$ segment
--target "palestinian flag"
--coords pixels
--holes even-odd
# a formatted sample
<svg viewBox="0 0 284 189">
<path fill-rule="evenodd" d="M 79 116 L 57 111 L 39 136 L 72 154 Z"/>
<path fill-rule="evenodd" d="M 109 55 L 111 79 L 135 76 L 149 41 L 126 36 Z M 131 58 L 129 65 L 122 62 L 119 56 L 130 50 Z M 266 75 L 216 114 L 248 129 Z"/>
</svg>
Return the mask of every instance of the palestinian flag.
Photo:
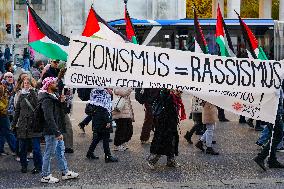
<svg viewBox="0 0 284 189">
<path fill-rule="evenodd" d="M 115 41 L 119 42 L 123 42 L 128 41 L 127 38 L 114 28 L 112 27 L 96 13 L 92 6 L 91 8 L 86 22 L 86 23 L 82 36 L 90 37 L 94 38 L 98 38 L 102 39 Z"/>
<path fill-rule="evenodd" d="M 207 54 L 209 53 L 209 51 L 204 35 L 198 20 L 197 15 L 195 9 L 194 10 L 194 22 L 195 38 L 195 52 Z"/>
<path fill-rule="evenodd" d="M 70 39 L 56 32 L 40 18 L 32 8 L 28 5 L 27 4 L 28 8 L 28 41 L 30 47 L 41 54 L 42 54 L 49 58 L 54 59 L 65 61 L 67 61 L 67 47 L 68 49 Z"/>
<path fill-rule="evenodd" d="M 216 32 L 216 42 L 219 46 L 221 56 L 231 57 L 235 57 L 234 51 L 231 39 L 225 23 L 220 9 L 219 4 L 218 5 L 217 15 Z"/>
<path fill-rule="evenodd" d="M 126 31 L 126 35 L 128 39 L 129 40 L 133 42 L 131 43 L 138 44 L 135 32 L 134 27 L 131 21 L 131 19 L 128 12 L 127 7 L 127 5 L 125 5 L 125 15 Z"/>
<path fill-rule="evenodd" d="M 236 11 L 236 13 L 238 16 L 241 27 L 243 33 L 244 39 L 248 44 L 249 45 L 248 54 L 249 58 L 259 59 L 262 60 L 266 60 L 268 59 L 262 48 L 260 47 L 256 38 L 252 31 L 250 29 L 241 18 L 239 14 Z"/>
</svg>

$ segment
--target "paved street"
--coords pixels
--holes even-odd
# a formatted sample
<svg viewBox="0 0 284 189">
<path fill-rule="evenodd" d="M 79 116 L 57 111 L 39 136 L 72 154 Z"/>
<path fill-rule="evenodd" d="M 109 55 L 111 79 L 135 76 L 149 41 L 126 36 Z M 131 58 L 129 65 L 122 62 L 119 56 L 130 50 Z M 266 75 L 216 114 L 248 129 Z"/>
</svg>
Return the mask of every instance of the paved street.
<svg viewBox="0 0 284 189">
<path fill-rule="evenodd" d="M 193 124 L 191 120 L 186 120 L 180 124 L 181 133 L 179 150 L 180 154 L 176 159 L 182 166 L 175 169 L 165 167 L 166 159 L 164 156 L 159 162 L 159 166 L 155 171 L 148 169 L 145 159 L 149 154 L 149 145 L 142 146 L 139 139 L 144 116 L 143 107 L 135 101 L 132 95 L 135 113 L 134 134 L 132 139 L 129 144 L 130 148 L 127 152 L 113 152 L 113 154 L 119 158 L 119 163 L 113 164 L 105 164 L 102 146 L 100 143 L 95 154 L 100 156 L 99 160 L 90 161 L 85 158 L 86 151 L 90 144 L 92 135 L 90 125 L 88 128 L 86 134 L 82 134 L 77 125 L 84 115 L 84 111 L 85 105 L 76 98 L 72 118 L 74 132 L 75 154 L 66 154 L 70 169 L 80 173 L 80 178 L 76 180 L 66 182 L 62 181 L 55 185 L 40 184 L 40 175 L 24 174 L 20 173 L 20 164 L 16 162 L 12 156 L 0 157 L 0 188 L 29 188 L 50 187 L 55 186 L 61 188 L 284 188 L 284 174 L 283 170 L 270 170 L 263 172 L 260 168 L 256 166 L 252 159 L 259 151 L 258 147 L 254 145 L 259 133 L 250 128 L 246 125 L 240 125 L 237 121 L 238 117 L 226 112 L 228 118 L 233 122 L 223 123 L 218 123 L 216 128 L 215 137 L 217 143 L 214 147 L 220 152 L 220 156 L 211 156 L 202 153 L 193 146 L 188 144 L 183 137 L 184 134 Z M 188 114 L 189 110 L 189 95 L 184 95 L 184 101 Z M 60 176 L 55 166 L 55 161 L 52 165 L 53 176 Z M 284 162 L 283 154 L 278 153 L 279 161 Z M 199 137 L 194 135 L 193 141 L 197 141 Z M 32 170 L 32 164 L 31 162 L 28 169 Z M 113 148 L 112 142 L 110 147 Z"/>
</svg>

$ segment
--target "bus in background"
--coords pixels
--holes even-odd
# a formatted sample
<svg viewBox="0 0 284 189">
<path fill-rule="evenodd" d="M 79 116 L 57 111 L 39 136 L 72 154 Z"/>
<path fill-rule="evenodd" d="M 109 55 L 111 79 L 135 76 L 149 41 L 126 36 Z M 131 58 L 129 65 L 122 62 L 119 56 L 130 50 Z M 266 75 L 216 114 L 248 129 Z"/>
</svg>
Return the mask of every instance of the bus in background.
<svg viewBox="0 0 284 189">
<path fill-rule="evenodd" d="M 194 19 L 168 20 L 147 20 L 131 19 L 134 26 L 139 44 L 151 46 L 159 46 L 157 47 L 176 49 L 186 51 L 194 51 Z M 260 46 L 262 46 L 264 51 L 269 59 L 281 60 L 284 59 L 284 42 L 283 33 L 284 23 L 270 19 L 244 19 L 245 23 L 249 26 L 254 33 L 258 41 Z M 230 34 L 235 52 L 238 57 L 247 57 L 246 49 L 248 44 L 244 42 L 241 28 L 238 19 L 224 19 Z M 216 19 L 199 19 L 202 28 L 208 45 L 210 54 L 218 55 L 219 52 L 215 37 L 216 23 Z M 125 22 L 123 18 L 119 20 L 110 21 L 109 24 L 125 34 Z"/>
</svg>

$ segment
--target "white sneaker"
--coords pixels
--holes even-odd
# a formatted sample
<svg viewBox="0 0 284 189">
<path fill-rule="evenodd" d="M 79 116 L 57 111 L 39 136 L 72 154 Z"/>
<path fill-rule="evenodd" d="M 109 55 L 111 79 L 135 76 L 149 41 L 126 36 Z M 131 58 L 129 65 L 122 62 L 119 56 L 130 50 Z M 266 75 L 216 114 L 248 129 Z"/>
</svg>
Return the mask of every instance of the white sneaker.
<svg viewBox="0 0 284 189">
<path fill-rule="evenodd" d="M 15 158 L 17 162 L 20 162 L 20 157 L 17 157 Z"/>
<path fill-rule="evenodd" d="M 72 171 L 68 171 L 65 175 L 62 175 L 62 180 L 74 179 L 78 177 L 79 175 L 79 174 Z"/>
<path fill-rule="evenodd" d="M 60 182 L 58 181 L 60 180 L 54 177 L 50 174 L 50 175 L 46 177 L 42 177 L 41 180 L 42 183 L 48 183 L 52 184 Z"/>
</svg>

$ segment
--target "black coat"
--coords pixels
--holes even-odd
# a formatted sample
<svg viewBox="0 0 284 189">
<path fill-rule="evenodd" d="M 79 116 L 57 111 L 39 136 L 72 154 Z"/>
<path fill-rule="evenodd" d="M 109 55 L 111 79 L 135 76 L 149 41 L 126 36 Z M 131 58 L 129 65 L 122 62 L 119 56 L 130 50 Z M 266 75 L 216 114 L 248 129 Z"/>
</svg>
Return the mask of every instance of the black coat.
<svg viewBox="0 0 284 189">
<path fill-rule="evenodd" d="M 34 119 L 33 109 L 36 108 L 37 104 L 37 92 L 32 89 L 31 89 L 29 94 L 20 94 L 20 95 L 16 104 L 15 113 L 12 125 L 14 126 L 18 125 L 16 130 L 17 134 L 17 138 L 25 139 L 35 137 L 40 137 L 41 135 L 42 134 L 38 133 L 37 134 L 33 132 L 33 117 Z M 32 106 L 32 108 L 29 106 L 25 99 L 29 101 Z"/>
<path fill-rule="evenodd" d="M 150 149 L 150 153 L 154 154 L 171 156 L 178 155 L 178 145 L 179 141 L 178 128 L 178 114 L 176 105 L 174 104 L 172 96 L 169 94 L 167 90 L 166 90 L 162 92 L 162 93 L 156 101 L 155 101 L 153 108 L 154 118 L 154 126 L 155 128 L 154 137 L 152 141 Z M 156 109 L 155 109 L 158 105 L 160 107 Z M 157 106 L 155 106 L 156 103 Z"/>
<path fill-rule="evenodd" d="M 43 135 L 54 135 L 57 137 L 66 132 L 65 114 L 64 112 L 66 107 L 66 103 L 62 103 L 55 97 L 47 93 L 39 93 L 39 95 L 38 100 L 41 101 L 42 99 L 42 108 L 44 116 L 43 133 Z"/>
<path fill-rule="evenodd" d="M 104 108 L 100 106 L 97 106 L 89 104 L 86 106 L 85 113 L 88 115 L 92 116 L 92 128 L 93 132 L 110 132 L 111 130 L 111 128 L 106 128 L 107 124 L 112 122 L 111 117 L 109 113 L 106 108 Z"/>
</svg>

